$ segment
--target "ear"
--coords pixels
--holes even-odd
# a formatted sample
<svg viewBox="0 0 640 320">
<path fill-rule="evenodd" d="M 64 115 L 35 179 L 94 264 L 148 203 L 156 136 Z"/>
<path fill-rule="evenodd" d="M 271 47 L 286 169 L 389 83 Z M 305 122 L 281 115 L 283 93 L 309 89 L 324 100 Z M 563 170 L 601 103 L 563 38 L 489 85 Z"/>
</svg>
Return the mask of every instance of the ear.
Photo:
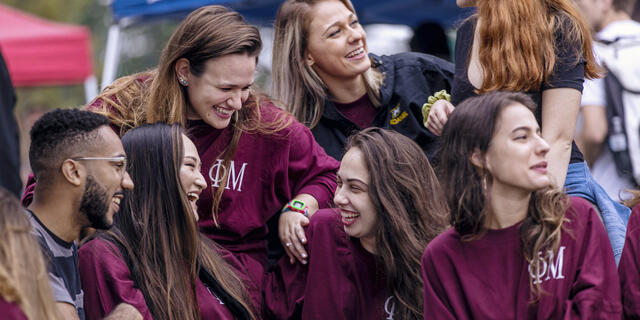
<svg viewBox="0 0 640 320">
<path fill-rule="evenodd" d="M 86 175 L 86 170 L 84 167 L 80 166 L 78 162 L 70 159 L 66 159 L 61 166 L 61 171 L 62 175 L 66 181 L 75 186 L 81 185 Z"/>
<path fill-rule="evenodd" d="M 188 83 L 190 79 L 189 76 L 191 75 L 190 70 L 190 65 L 189 61 L 185 58 L 181 58 L 176 61 L 175 66 L 175 71 L 178 77 L 188 81 Z"/>
<path fill-rule="evenodd" d="M 310 53 L 307 51 L 305 54 L 305 61 L 307 65 L 307 66 L 312 67 L 314 65 L 315 61 Z"/>
<path fill-rule="evenodd" d="M 485 166 L 485 162 L 484 157 L 481 151 L 477 148 L 475 148 L 469 160 L 470 160 L 472 164 L 478 168 L 483 169 Z"/>
</svg>

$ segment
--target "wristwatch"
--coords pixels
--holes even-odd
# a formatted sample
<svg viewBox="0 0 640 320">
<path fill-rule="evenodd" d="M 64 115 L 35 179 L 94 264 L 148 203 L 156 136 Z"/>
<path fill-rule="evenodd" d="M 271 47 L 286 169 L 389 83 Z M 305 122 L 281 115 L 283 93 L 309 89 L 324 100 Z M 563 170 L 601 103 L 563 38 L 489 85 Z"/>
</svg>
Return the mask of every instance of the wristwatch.
<svg viewBox="0 0 640 320">
<path fill-rule="evenodd" d="M 306 204 L 304 202 L 300 200 L 294 199 L 287 203 L 283 208 L 281 212 L 283 213 L 289 211 L 297 212 L 302 214 L 306 217 L 308 217 L 308 208 Z"/>
</svg>

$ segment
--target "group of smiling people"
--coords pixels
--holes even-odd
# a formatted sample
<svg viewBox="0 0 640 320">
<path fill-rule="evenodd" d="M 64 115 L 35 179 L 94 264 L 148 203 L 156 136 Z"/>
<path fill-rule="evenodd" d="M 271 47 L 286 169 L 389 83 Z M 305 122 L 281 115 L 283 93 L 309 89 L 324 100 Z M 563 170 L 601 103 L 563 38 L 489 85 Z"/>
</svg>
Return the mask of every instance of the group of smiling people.
<svg viewBox="0 0 640 320">
<path fill-rule="evenodd" d="M 103 230 L 83 239 L 78 254 L 82 307 L 75 306 L 80 318 L 101 319 L 123 304 L 131 306 L 145 319 L 334 319 L 617 318 L 640 314 L 640 284 L 635 249 L 640 240 L 635 228 L 624 234 L 630 209 L 587 193 L 569 197 L 573 185 L 587 185 L 597 189 L 572 138 L 583 79 L 600 75 L 592 55 L 589 31 L 569 0 L 458 0 L 459 6 L 478 6 L 477 14 L 464 21 L 457 32 L 456 65 L 416 52 L 382 57 L 367 53 L 366 36 L 350 0 L 286 0 L 275 18 L 272 97 L 259 92 L 252 83 L 262 43 L 258 31 L 236 12 L 220 6 L 205 6 L 191 13 L 172 35 L 155 69 L 120 78 L 102 92 L 86 109 L 109 119 L 85 130 L 92 132 L 106 125 L 121 138 L 125 159 L 108 200 L 114 203 L 85 225 Z M 31 221 L 38 221 L 46 180 L 38 177 L 42 169 L 34 167 L 35 180 L 28 186 L 22 201 L 32 212 Z M 56 170 L 79 161 L 115 159 L 100 154 L 62 159 Z M 442 90 L 450 91 L 453 104 L 443 99 L 422 110 L 429 97 Z M 88 179 L 99 188 L 109 181 Z"/>
</svg>

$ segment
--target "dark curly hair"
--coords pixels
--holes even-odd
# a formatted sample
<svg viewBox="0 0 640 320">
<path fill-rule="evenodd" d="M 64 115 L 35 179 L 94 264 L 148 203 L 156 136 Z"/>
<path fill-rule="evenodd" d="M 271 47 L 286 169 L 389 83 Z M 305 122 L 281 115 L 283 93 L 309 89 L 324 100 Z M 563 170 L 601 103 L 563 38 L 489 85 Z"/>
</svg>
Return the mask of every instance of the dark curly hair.
<svg viewBox="0 0 640 320">
<path fill-rule="evenodd" d="M 108 126 L 109 123 L 107 118 L 97 113 L 75 109 L 57 109 L 46 113 L 34 124 L 30 132 L 31 142 L 29 150 L 29 160 L 34 174 L 37 179 L 49 170 L 57 170 L 63 160 L 73 156 L 78 151 L 87 149 L 98 137 L 96 130 L 102 126 Z"/>
</svg>

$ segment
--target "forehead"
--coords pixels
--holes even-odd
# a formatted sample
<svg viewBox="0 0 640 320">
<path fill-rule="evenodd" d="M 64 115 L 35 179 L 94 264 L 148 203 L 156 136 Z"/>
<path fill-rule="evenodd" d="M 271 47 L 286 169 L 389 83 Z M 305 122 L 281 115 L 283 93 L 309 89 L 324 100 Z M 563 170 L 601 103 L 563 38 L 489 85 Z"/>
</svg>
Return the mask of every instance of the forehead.
<svg viewBox="0 0 640 320">
<path fill-rule="evenodd" d="M 534 115 L 527 107 L 519 103 L 515 103 L 505 107 L 500 113 L 496 125 L 496 133 L 502 132 L 507 134 L 518 128 L 522 127 L 535 130 L 539 127 Z"/>
<path fill-rule="evenodd" d="M 343 180 L 348 179 L 357 179 L 367 183 L 369 182 L 369 173 L 366 167 L 363 154 L 359 148 L 354 147 L 354 148 L 349 149 L 342 159 L 338 174 Z"/>
<path fill-rule="evenodd" d="M 245 53 L 246 54 L 232 54 L 216 58 L 210 59 L 206 62 L 205 75 L 210 80 L 218 84 L 244 86 L 253 83 L 256 66 L 256 57 Z"/>
<path fill-rule="evenodd" d="M 198 153 L 194 143 L 184 134 L 182 135 L 184 152 L 184 157 L 190 156 L 195 157 L 199 159 Z"/>
<path fill-rule="evenodd" d="M 316 30 L 318 31 L 324 31 L 324 29 L 330 26 L 334 23 L 346 19 L 353 14 L 341 1 L 323 1 L 314 5 L 311 11 L 311 23 L 310 23 L 312 31 L 319 28 L 323 30 Z"/>
<path fill-rule="evenodd" d="M 96 153 L 105 156 L 111 156 L 124 155 L 125 153 L 121 141 L 119 137 L 109 126 L 103 126 L 97 129 L 98 137 L 96 140 L 95 149 Z"/>
</svg>

